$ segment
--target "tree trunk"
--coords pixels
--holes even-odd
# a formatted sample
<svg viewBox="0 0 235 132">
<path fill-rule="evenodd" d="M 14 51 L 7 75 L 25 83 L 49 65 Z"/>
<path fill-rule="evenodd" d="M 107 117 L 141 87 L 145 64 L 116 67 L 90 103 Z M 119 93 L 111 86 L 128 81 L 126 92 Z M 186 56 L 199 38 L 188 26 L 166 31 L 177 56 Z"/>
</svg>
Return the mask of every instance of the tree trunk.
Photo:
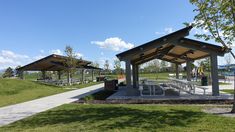
<svg viewBox="0 0 235 132">
<path fill-rule="evenodd" d="M 67 71 L 67 82 L 70 87 L 71 84 L 71 75 L 70 71 Z"/>
</svg>

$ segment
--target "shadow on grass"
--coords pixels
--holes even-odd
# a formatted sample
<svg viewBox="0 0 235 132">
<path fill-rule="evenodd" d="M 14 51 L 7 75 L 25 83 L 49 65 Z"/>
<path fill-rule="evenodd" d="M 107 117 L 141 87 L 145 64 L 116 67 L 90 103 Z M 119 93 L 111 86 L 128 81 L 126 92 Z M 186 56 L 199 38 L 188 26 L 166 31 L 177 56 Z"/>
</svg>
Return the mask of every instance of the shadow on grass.
<svg viewBox="0 0 235 132">
<path fill-rule="evenodd" d="M 96 106 L 89 107 L 85 105 L 78 105 L 78 107 L 67 107 L 56 109 L 46 112 L 37 115 L 17 122 L 4 127 L 7 128 L 14 128 L 16 127 L 24 129 L 25 128 L 31 128 L 42 127 L 46 125 L 57 125 L 64 124 L 69 125 L 70 123 L 74 123 L 86 125 L 87 130 L 96 128 L 97 129 L 116 129 L 135 128 L 149 130 L 160 128 L 163 128 L 171 126 L 186 127 L 191 124 L 196 122 L 198 119 L 204 115 L 204 113 L 191 110 L 171 109 L 166 109 L 162 110 L 155 107 L 145 109 L 145 106 L 136 108 L 127 107 L 119 106 L 113 106 L 111 105 L 102 107 Z"/>
<path fill-rule="evenodd" d="M 63 88 L 63 86 L 61 86 L 53 84 L 45 83 L 37 81 L 33 81 L 31 82 L 36 83 L 43 86 L 47 86 L 55 88 Z"/>
</svg>

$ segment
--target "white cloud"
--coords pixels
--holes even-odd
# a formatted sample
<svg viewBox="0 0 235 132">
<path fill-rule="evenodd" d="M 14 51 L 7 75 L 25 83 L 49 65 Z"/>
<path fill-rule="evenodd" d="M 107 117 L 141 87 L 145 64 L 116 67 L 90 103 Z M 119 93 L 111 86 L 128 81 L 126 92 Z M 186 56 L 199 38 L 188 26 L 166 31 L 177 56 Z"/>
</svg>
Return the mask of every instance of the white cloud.
<svg viewBox="0 0 235 132">
<path fill-rule="evenodd" d="M 29 62 L 30 60 L 29 56 L 15 53 L 9 50 L 1 50 L 0 55 L 0 69 L 4 69 L 8 67 L 13 67 L 13 68 L 19 65 L 24 65 L 24 64 Z"/>
<path fill-rule="evenodd" d="M 33 60 L 38 60 L 43 58 L 47 56 L 43 55 L 38 55 L 34 57 L 33 56 Z"/>
<path fill-rule="evenodd" d="M 59 49 L 55 49 L 48 52 L 51 54 L 64 55 L 62 51 Z M 75 54 L 77 57 L 78 58 L 84 57 L 85 56 L 81 53 L 77 52 Z M 40 56 L 39 57 L 40 59 Z"/>
<path fill-rule="evenodd" d="M 52 50 L 48 53 L 52 54 L 63 55 L 63 52 L 59 49 L 55 49 L 53 50 Z"/>
<path fill-rule="evenodd" d="M 78 52 L 79 53 L 76 53 L 77 58 L 79 58 L 83 57 L 83 54 L 82 54 Z"/>
<path fill-rule="evenodd" d="M 113 69 L 113 59 L 112 58 L 102 57 L 100 58 L 99 58 L 97 62 L 99 63 L 99 67 L 102 68 L 104 68 L 105 61 L 108 60 L 109 64 L 109 69 Z"/>
<path fill-rule="evenodd" d="M 156 35 L 163 35 L 168 34 L 174 32 L 174 29 L 171 27 L 167 27 L 163 29 L 165 30 L 161 32 L 155 32 Z"/>
<path fill-rule="evenodd" d="M 1 56 L 7 59 L 9 58 L 12 59 L 10 58 L 17 59 L 26 59 L 30 58 L 26 55 L 23 55 L 17 54 L 11 51 L 7 50 L 2 50 L 1 52 Z"/>
<path fill-rule="evenodd" d="M 40 52 L 40 53 L 44 53 L 45 51 L 41 49 Z"/>
<path fill-rule="evenodd" d="M 108 38 L 103 41 L 93 41 L 90 43 L 98 45 L 100 48 L 109 49 L 115 51 L 122 51 L 126 49 L 130 49 L 134 47 L 134 44 L 130 43 L 128 43 L 124 41 L 120 38 L 116 37 L 110 37 L 112 38 Z"/>
<path fill-rule="evenodd" d="M 169 34 L 170 33 L 174 32 L 173 31 L 173 28 L 169 27 L 171 28 L 165 28 L 164 31 Z"/>
<path fill-rule="evenodd" d="M 208 30 L 204 29 L 199 29 L 194 27 L 191 32 L 194 34 L 208 34 L 210 32 Z"/>
</svg>

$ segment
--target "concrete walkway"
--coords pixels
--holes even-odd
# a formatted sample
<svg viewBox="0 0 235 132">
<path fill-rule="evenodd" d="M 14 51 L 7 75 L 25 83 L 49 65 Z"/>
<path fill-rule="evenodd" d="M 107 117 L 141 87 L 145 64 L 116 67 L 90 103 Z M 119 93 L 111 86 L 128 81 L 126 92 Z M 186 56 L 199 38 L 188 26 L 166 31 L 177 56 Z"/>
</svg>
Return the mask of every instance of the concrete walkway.
<svg viewBox="0 0 235 132">
<path fill-rule="evenodd" d="M 50 109 L 61 105 L 64 104 L 73 102 L 84 96 L 94 93 L 103 89 L 104 85 L 104 83 L 103 83 L 101 84 L 100 84 L 88 87 L 81 89 L 71 91 L 42 98 L 26 102 L 9 106 L 4 107 L 0 108 L 0 126 L 6 125 L 16 121 L 30 116 Z"/>
</svg>

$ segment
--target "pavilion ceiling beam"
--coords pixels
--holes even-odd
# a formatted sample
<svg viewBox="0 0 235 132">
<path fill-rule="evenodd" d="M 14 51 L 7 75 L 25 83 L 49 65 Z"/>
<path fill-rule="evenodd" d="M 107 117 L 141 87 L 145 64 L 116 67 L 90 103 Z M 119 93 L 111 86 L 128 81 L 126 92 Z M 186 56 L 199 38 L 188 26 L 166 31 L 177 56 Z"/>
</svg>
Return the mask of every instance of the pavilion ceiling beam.
<svg viewBox="0 0 235 132">
<path fill-rule="evenodd" d="M 154 59 L 158 59 L 162 60 L 173 63 L 180 64 L 181 64 L 181 63 L 174 61 L 169 60 L 164 58 L 160 58 L 157 56 L 154 56 L 147 58 L 143 60 L 138 61 L 133 64 L 135 64 L 139 65 L 147 62 Z"/>
<path fill-rule="evenodd" d="M 50 63 L 61 67 L 66 68 L 62 62 L 58 62 L 52 61 Z"/>
<path fill-rule="evenodd" d="M 185 38 L 181 38 L 179 41 L 174 43 L 174 45 L 176 45 L 191 49 L 193 50 L 197 50 L 211 54 L 216 54 L 220 56 L 223 56 L 224 54 L 225 53 L 219 52 L 218 52 L 212 49 L 208 46 L 201 44 L 203 45 L 197 44 L 194 42 L 192 42 Z"/>
<path fill-rule="evenodd" d="M 49 71 L 55 67 L 57 66 L 53 65 L 51 66 L 50 66 L 41 70 L 42 71 Z M 54 71 L 58 70 L 56 69 L 57 70 L 52 70 Z"/>
<path fill-rule="evenodd" d="M 208 57 L 210 56 L 208 53 L 207 55 L 201 56 L 194 59 L 195 60 L 196 60 Z"/>
<path fill-rule="evenodd" d="M 156 51 L 147 55 L 143 56 L 145 55 L 140 55 L 140 57 L 134 60 L 133 59 L 131 63 L 135 63 L 139 61 L 144 60 L 144 59 L 156 56 L 158 56 L 159 60 L 160 59 L 172 49 L 176 46 L 172 45 L 165 48 L 161 49 L 156 49 Z"/>
<path fill-rule="evenodd" d="M 179 57 L 179 59 L 188 60 L 194 60 L 186 56 L 189 54 L 193 54 L 195 52 L 193 50 L 189 50 L 179 55 L 172 53 L 168 53 L 167 55 L 175 58 L 171 59 L 173 60 L 177 60 Z"/>
</svg>

